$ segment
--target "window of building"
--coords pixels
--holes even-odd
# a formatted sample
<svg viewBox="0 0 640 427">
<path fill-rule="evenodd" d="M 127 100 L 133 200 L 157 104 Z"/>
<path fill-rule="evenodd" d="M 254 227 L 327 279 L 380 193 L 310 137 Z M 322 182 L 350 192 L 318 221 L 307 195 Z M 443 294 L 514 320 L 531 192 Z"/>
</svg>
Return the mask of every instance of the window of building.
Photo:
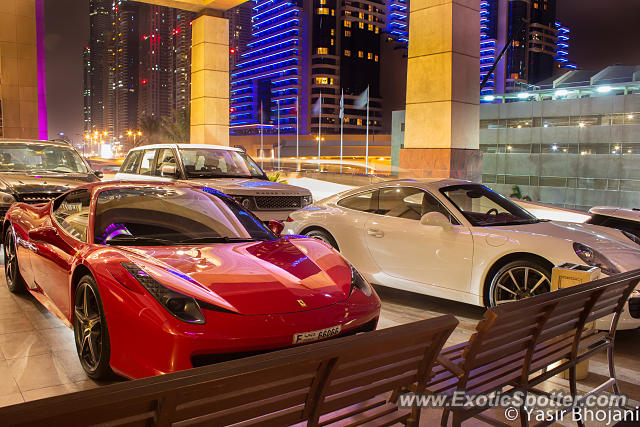
<svg viewBox="0 0 640 427">
<path fill-rule="evenodd" d="M 358 56 L 359 58 L 363 58 L 364 56 L 364 55 L 363 51 L 358 51 Z"/>
<path fill-rule="evenodd" d="M 376 54 L 374 58 L 375 62 L 378 62 L 379 60 L 379 56 L 377 55 Z"/>
<path fill-rule="evenodd" d="M 379 28 L 377 27 L 375 27 L 375 34 L 378 34 L 379 32 Z"/>
<path fill-rule="evenodd" d="M 317 14 L 320 15 L 329 15 L 329 8 L 318 8 L 317 10 Z"/>
<path fill-rule="evenodd" d="M 374 28 L 373 24 L 368 24 L 368 31 L 373 31 L 374 29 Z"/>
<path fill-rule="evenodd" d="M 320 0 L 320 5 L 326 5 L 327 1 L 325 0 Z"/>
<path fill-rule="evenodd" d="M 351 31 L 349 30 L 345 30 L 345 37 L 351 37 Z"/>
<path fill-rule="evenodd" d="M 356 122 L 357 125 L 360 126 L 362 125 L 362 119 L 357 119 Z"/>
<path fill-rule="evenodd" d="M 351 21 L 344 21 L 344 27 L 347 28 L 351 28 L 351 23 L 352 25 Z"/>
<path fill-rule="evenodd" d="M 360 19 L 364 19 L 364 13 L 362 12 L 360 12 L 359 15 L 358 15 Z"/>
<path fill-rule="evenodd" d="M 334 44 L 334 40 L 333 37 L 330 41 L 331 46 L 335 45 Z"/>
<path fill-rule="evenodd" d="M 352 56 L 351 55 L 351 51 L 347 49 L 344 50 L 344 55 L 348 57 Z"/>
<path fill-rule="evenodd" d="M 326 47 L 318 47 L 317 50 L 317 54 L 328 54 L 328 48 Z"/>
<path fill-rule="evenodd" d="M 332 28 L 330 32 L 331 36 L 334 36 L 335 34 L 335 29 Z"/>
<path fill-rule="evenodd" d="M 335 10 L 333 9 L 331 9 L 331 16 L 335 16 Z"/>
<path fill-rule="evenodd" d="M 373 54 L 370 52 L 368 53 L 367 54 L 367 59 L 371 60 L 373 58 Z"/>
<path fill-rule="evenodd" d="M 363 22 L 359 22 L 359 27 L 360 29 L 364 29 L 364 24 Z"/>
</svg>

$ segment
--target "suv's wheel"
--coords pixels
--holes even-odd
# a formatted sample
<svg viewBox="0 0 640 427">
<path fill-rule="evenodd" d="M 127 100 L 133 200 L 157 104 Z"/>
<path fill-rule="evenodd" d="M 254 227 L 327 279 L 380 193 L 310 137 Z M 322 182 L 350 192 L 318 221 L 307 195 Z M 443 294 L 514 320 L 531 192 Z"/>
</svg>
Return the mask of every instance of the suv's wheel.
<svg viewBox="0 0 640 427">
<path fill-rule="evenodd" d="M 4 267 L 7 286 L 10 292 L 18 294 L 26 292 L 26 285 L 20 273 L 17 255 L 17 248 L 15 236 L 13 228 L 10 226 L 6 231 L 3 242 L 4 254 Z"/>
<path fill-rule="evenodd" d="M 99 291 L 94 279 L 89 275 L 85 275 L 79 282 L 77 286 L 74 301 L 74 311 L 73 322 L 75 341 L 78 355 L 82 366 L 88 376 L 94 379 L 109 378 L 112 374 L 109 364 L 110 358 L 110 344 L 108 330 Z"/>
<path fill-rule="evenodd" d="M 332 246 L 334 249 L 339 250 L 338 245 L 334 238 L 327 232 L 323 230 L 319 229 L 313 229 L 304 233 L 305 236 L 311 237 L 324 242 Z"/>
<path fill-rule="evenodd" d="M 520 300 L 544 293 L 549 292 L 551 287 L 551 273 L 549 269 L 543 265 L 537 262 L 529 260 L 516 260 L 505 265 L 496 272 L 491 281 L 489 288 L 489 306 L 492 307 L 505 303 Z"/>
</svg>

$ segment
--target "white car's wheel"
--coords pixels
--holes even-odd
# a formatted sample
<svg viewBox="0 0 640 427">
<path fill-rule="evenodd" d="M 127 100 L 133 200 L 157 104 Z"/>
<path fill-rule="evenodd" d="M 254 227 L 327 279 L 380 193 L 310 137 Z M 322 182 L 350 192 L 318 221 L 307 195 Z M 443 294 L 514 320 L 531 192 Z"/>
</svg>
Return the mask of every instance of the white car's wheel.
<svg viewBox="0 0 640 427">
<path fill-rule="evenodd" d="M 530 260 L 516 260 L 505 265 L 497 271 L 493 277 L 489 287 L 489 306 L 493 307 L 498 305 L 523 299 L 533 296 L 549 292 L 551 288 L 551 273 L 549 269 L 540 263 Z"/>
<path fill-rule="evenodd" d="M 324 242 L 332 246 L 334 249 L 339 250 L 337 243 L 331 234 L 324 230 L 320 229 L 313 229 L 304 233 L 305 236 L 311 237 Z"/>
</svg>

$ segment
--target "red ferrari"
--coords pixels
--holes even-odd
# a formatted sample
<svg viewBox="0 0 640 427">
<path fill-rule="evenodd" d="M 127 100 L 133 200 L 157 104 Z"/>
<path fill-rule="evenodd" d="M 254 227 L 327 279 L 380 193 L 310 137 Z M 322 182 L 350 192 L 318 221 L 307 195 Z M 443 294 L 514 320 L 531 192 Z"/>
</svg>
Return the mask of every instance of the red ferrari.
<svg viewBox="0 0 640 427">
<path fill-rule="evenodd" d="M 318 240 L 293 236 L 281 237 L 229 197 L 215 190 L 199 189 L 180 184 L 132 183 L 94 183 L 77 188 L 46 204 L 37 205 L 15 204 L 8 210 L 3 226 L 6 283 L 12 292 L 28 291 L 73 329 L 79 358 L 88 376 L 95 378 L 107 377 L 112 371 L 128 378 L 142 378 L 314 341 L 376 329 L 381 303 L 374 290 L 340 255 Z"/>
</svg>

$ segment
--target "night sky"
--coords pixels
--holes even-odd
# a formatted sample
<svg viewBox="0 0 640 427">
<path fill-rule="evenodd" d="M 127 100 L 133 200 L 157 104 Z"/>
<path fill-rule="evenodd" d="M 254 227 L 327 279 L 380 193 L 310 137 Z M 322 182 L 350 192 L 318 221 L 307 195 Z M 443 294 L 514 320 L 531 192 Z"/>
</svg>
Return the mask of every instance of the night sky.
<svg viewBox="0 0 640 427">
<path fill-rule="evenodd" d="M 74 141 L 80 140 L 83 128 L 82 69 L 82 51 L 88 40 L 88 0 L 46 0 L 47 87 L 50 138 L 56 137 L 62 131 Z M 640 65 L 640 0 L 557 0 L 558 19 L 571 29 L 570 59 L 577 63 L 580 68 L 596 70 L 615 63 L 621 63 L 631 65 Z"/>
</svg>

